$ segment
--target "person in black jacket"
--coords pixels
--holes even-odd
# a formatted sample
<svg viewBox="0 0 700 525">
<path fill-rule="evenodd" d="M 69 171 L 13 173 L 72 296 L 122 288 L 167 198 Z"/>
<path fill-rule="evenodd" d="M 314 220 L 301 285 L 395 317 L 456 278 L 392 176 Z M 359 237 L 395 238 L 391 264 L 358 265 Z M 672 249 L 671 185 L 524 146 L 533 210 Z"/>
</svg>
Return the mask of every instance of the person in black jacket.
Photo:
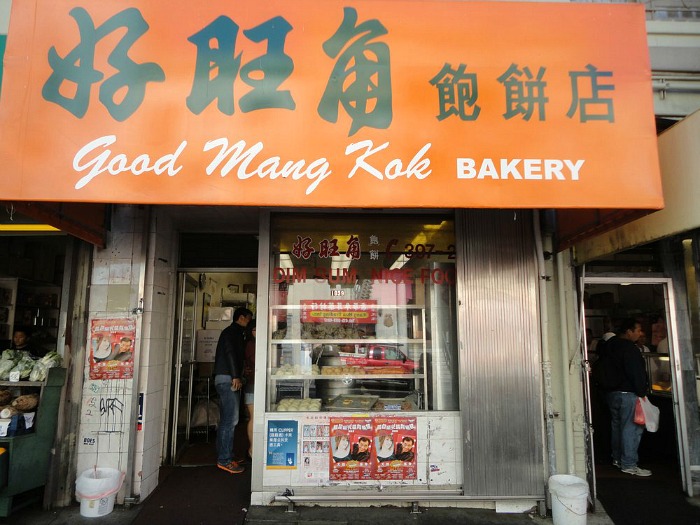
<svg viewBox="0 0 700 525">
<path fill-rule="evenodd" d="M 245 308 L 238 308 L 234 311 L 232 324 L 223 330 L 218 341 L 215 355 L 214 374 L 214 381 L 219 399 L 220 420 L 216 438 L 217 460 L 217 467 L 229 473 L 236 474 L 243 472 L 244 468 L 233 460 L 233 451 L 234 429 L 238 422 L 240 409 L 245 350 L 245 330 L 253 315 L 251 311 Z"/>
<path fill-rule="evenodd" d="M 645 426 L 634 424 L 634 417 L 635 408 L 638 398 L 646 396 L 648 389 L 648 384 L 645 365 L 639 349 L 635 343 L 643 333 L 639 322 L 633 319 L 626 319 L 621 324 L 617 335 L 609 340 L 606 345 L 606 351 L 611 353 L 610 365 L 621 371 L 619 385 L 607 394 L 607 399 L 611 414 L 611 445 L 613 464 L 624 472 L 633 475 L 646 477 L 651 475 L 651 471 L 638 467 L 638 448 Z"/>
</svg>

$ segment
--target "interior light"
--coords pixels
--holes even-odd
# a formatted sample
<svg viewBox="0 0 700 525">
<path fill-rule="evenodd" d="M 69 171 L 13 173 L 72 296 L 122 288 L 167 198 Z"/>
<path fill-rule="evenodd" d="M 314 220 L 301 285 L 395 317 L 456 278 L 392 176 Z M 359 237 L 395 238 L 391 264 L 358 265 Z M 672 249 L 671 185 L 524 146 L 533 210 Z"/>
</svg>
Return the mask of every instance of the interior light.
<svg viewBox="0 0 700 525">
<path fill-rule="evenodd" d="M 280 254 L 280 267 L 282 268 L 289 269 L 293 269 L 294 267 L 293 263 L 289 254 Z"/>
<path fill-rule="evenodd" d="M 344 254 L 342 254 L 338 256 L 331 256 L 331 269 L 336 270 L 340 269 L 341 270 L 349 268 L 353 259 Z"/>
<path fill-rule="evenodd" d="M 0 231 L 11 232 L 39 232 L 56 231 L 60 231 L 59 229 L 50 225 L 46 224 L 16 224 L 0 224 Z"/>
</svg>

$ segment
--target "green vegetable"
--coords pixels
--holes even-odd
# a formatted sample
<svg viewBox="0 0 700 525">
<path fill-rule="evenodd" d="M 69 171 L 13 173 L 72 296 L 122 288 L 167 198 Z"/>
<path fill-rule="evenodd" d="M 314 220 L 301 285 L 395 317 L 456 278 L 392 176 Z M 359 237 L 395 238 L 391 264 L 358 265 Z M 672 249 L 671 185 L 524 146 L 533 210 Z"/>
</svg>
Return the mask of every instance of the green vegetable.
<svg viewBox="0 0 700 525">
<path fill-rule="evenodd" d="M 10 374 L 13 372 L 19 372 L 20 376 L 20 379 L 24 379 L 28 378 L 35 363 L 33 359 L 27 354 L 26 358 L 23 356 L 17 363 L 14 368 L 10 369 Z"/>
<path fill-rule="evenodd" d="M 53 351 L 48 353 L 39 360 L 35 362 L 29 376 L 29 381 L 44 381 L 47 376 L 49 368 L 60 367 L 62 363 L 62 358 L 57 352 Z"/>
</svg>

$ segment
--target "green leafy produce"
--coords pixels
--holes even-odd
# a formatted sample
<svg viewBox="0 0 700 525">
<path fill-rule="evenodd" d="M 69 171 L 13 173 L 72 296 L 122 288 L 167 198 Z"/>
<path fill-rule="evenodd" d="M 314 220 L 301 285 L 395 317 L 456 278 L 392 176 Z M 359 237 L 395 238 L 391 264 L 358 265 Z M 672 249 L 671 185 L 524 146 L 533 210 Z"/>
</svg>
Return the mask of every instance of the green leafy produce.
<svg viewBox="0 0 700 525">
<path fill-rule="evenodd" d="M 10 375 L 13 372 L 19 372 L 20 376 L 20 379 L 26 379 L 28 378 L 35 363 L 33 359 L 27 354 L 27 357 L 23 356 L 17 363 L 10 371 Z"/>
<path fill-rule="evenodd" d="M 44 381 L 47 376 L 49 368 L 60 367 L 62 363 L 62 358 L 56 351 L 47 353 L 47 354 L 39 360 L 35 362 L 29 376 L 29 381 Z"/>
<path fill-rule="evenodd" d="M 2 352 L 2 356 L 0 359 L 4 361 L 5 360 L 11 360 L 16 363 L 22 356 L 24 352 L 20 350 L 11 349 L 7 349 Z"/>
<path fill-rule="evenodd" d="M 10 371 L 14 368 L 16 364 L 15 360 L 11 359 L 0 359 L 0 380 L 8 380 L 9 378 Z"/>
</svg>

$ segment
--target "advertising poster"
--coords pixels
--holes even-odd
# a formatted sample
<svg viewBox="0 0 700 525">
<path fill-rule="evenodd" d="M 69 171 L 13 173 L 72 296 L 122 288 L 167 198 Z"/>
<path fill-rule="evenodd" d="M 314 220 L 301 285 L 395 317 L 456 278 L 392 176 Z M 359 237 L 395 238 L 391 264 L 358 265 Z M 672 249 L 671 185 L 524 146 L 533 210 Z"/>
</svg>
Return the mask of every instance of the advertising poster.
<svg viewBox="0 0 700 525">
<path fill-rule="evenodd" d="M 376 324 L 377 320 L 377 300 L 301 300 L 301 321 L 304 323 L 333 323 L 356 324 Z"/>
<path fill-rule="evenodd" d="M 375 457 L 376 458 L 373 479 L 395 480 L 400 479 L 416 479 L 417 473 L 416 463 L 417 459 L 417 426 L 415 417 L 375 417 L 373 421 L 373 430 Z"/>
<path fill-rule="evenodd" d="M 267 443 L 267 460 L 266 465 L 268 469 L 297 469 L 298 422 L 289 420 L 273 420 L 268 422 Z"/>
<path fill-rule="evenodd" d="M 306 416 L 302 422 L 302 450 L 301 454 L 302 478 L 305 481 L 311 481 L 315 483 L 319 480 L 328 480 L 329 464 L 329 452 L 330 448 L 329 433 L 329 418 L 326 416 Z"/>
<path fill-rule="evenodd" d="M 346 417 L 330 417 L 330 455 L 329 476 L 330 480 L 368 480 L 372 479 L 371 451 L 372 447 L 372 418 Z"/>
<path fill-rule="evenodd" d="M 90 380 L 111 379 L 133 379 L 136 327 L 134 318 L 112 319 L 93 319 L 90 328 L 89 364 Z"/>
</svg>

